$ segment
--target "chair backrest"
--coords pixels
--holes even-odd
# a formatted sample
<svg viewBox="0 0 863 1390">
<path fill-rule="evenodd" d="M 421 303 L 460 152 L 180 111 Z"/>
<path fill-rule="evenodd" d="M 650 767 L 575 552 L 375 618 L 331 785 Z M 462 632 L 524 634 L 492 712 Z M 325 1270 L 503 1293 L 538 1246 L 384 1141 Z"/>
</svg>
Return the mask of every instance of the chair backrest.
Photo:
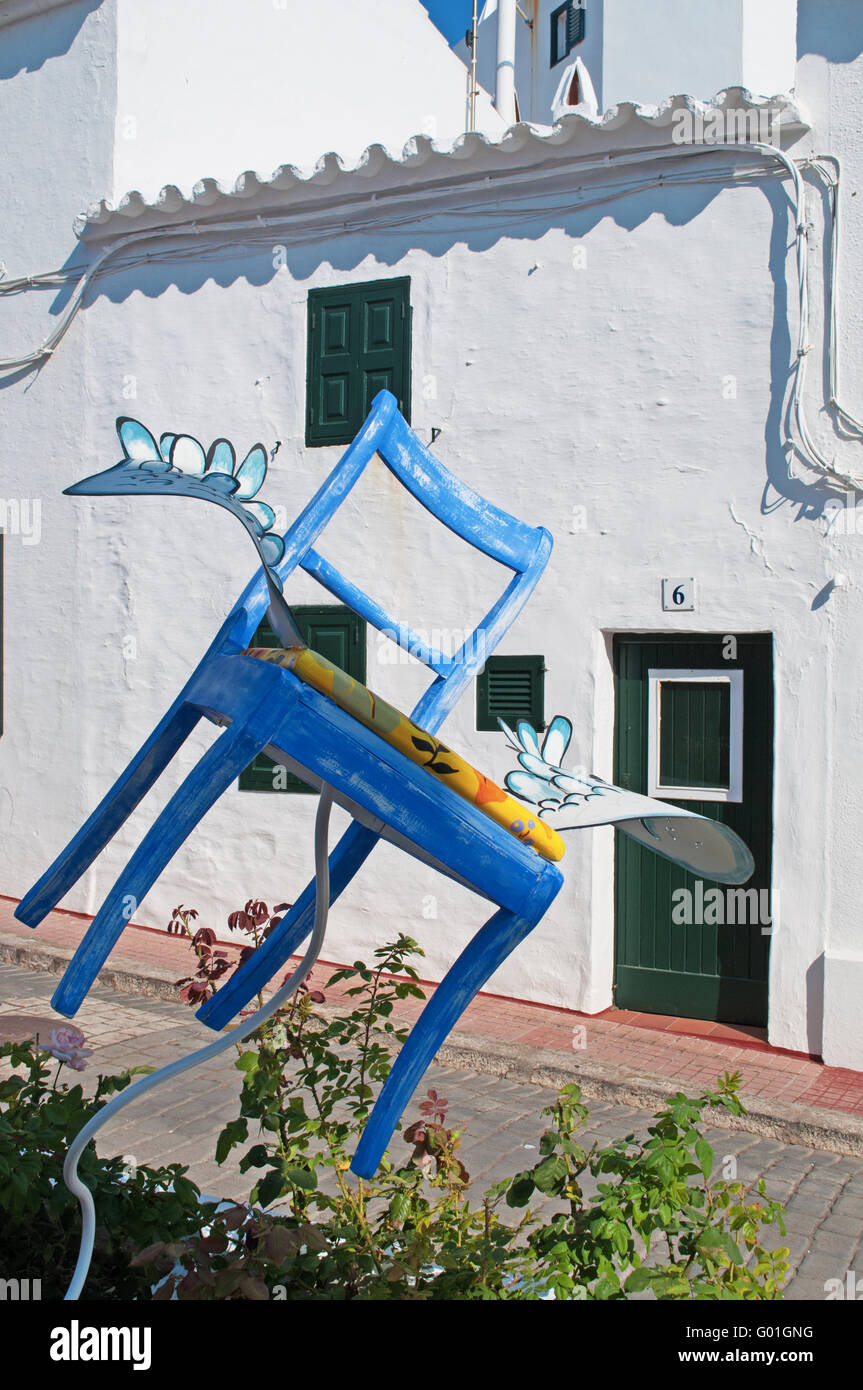
<svg viewBox="0 0 863 1390">
<path fill-rule="evenodd" d="M 361 430 L 327 479 L 285 534 L 285 553 L 276 570 L 283 583 L 298 565 L 375 628 L 385 633 L 435 672 L 435 678 L 414 709 L 412 717 L 434 732 L 490 655 L 524 605 L 542 573 L 551 552 L 552 538 L 544 528 L 525 525 L 475 493 L 446 469 L 419 440 L 400 414 L 394 395 L 384 390 L 377 394 Z M 433 516 L 471 545 L 514 572 L 502 594 L 455 655 L 451 657 L 429 646 L 409 626 L 394 618 L 314 549 L 315 542 L 375 454 Z M 269 602 L 263 575 L 259 573 L 242 595 L 222 633 L 229 632 L 228 644 L 235 650 L 249 644 Z"/>
</svg>

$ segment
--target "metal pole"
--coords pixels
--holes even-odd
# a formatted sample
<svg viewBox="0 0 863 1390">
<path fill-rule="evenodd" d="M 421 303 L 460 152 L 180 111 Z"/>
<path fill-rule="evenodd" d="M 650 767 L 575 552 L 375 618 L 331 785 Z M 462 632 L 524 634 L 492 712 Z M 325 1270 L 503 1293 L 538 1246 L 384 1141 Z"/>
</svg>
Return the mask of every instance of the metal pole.
<svg viewBox="0 0 863 1390">
<path fill-rule="evenodd" d="M 469 131 L 476 131 L 476 99 L 477 91 L 476 76 L 477 54 L 478 18 L 478 0 L 473 0 L 472 15 L 472 30 L 470 78 L 469 117 Z"/>
</svg>

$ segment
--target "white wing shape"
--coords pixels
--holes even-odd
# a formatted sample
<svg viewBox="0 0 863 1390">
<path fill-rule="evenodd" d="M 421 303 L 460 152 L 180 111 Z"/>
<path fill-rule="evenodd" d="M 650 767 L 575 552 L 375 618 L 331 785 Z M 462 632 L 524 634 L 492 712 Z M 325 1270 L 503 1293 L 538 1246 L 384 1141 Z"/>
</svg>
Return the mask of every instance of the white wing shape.
<svg viewBox="0 0 863 1390">
<path fill-rule="evenodd" d="M 721 883 L 744 883 L 754 871 L 754 859 L 744 842 L 731 828 L 702 815 L 616 786 L 595 775 L 566 770 L 560 765 L 571 740 L 572 723 L 563 716 L 554 716 L 540 750 L 535 730 L 525 721 L 520 721 L 515 734 L 503 721 L 499 721 L 519 759 L 520 768 L 506 775 L 506 786 L 517 798 L 536 806 L 542 819 L 559 833 L 611 824 L 649 849 L 696 874 Z"/>
</svg>

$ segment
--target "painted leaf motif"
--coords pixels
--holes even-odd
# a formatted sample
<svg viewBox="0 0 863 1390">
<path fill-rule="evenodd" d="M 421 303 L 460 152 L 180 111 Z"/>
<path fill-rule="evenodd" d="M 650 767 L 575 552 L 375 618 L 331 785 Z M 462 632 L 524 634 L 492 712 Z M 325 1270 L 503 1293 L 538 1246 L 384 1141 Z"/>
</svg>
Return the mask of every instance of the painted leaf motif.
<svg viewBox="0 0 863 1390">
<path fill-rule="evenodd" d="M 207 473 L 226 474 L 233 476 L 236 458 L 234 449 L 230 441 L 223 439 L 217 439 L 211 445 L 207 453 L 206 462 Z"/>
<path fill-rule="evenodd" d="M 552 799 L 558 802 L 563 802 L 563 793 L 559 791 L 549 783 L 525 772 L 516 771 L 508 774 L 505 779 L 505 784 L 510 791 L 521 800 L 534 804 L 538 804 L 545 799 Z"/>
<path fill-rule="evenodd" d="M 236 479 L 230 474 L 219 472 L 207 472 L 202 479 L 202 485 L 208 492 L 224 496 L 231 496 L 236 493 L 238 485 Z"/>
<path fill-rule="evenodd" d="M 136 420 L 126 417 L 117 422 L 118 434 L 128 459 L 136 463 L 158 461 L 162 458 L 154 437 L 147 428 Z"/>
<path fill-rule="evenodd" d="M 260 543 L 260 549 L 266 563 L 271 566 L 278 564 L 284 556 L 285 546 L 283 539 L 279 536 L 268 533 Z"/>
<path fill-rule="evenodd" d="M 541 751 L 539 746 L 537 734 L 531 725 L 525 720 L 520 720 L 517 725 L 518 740 L 527 753 L 533 754 L 541 759 Z"/>
<path fill-rule="evenodd" d="M 160 437 L 159 447 L 163 460 L 167 462 L 170 460 L 170 452 L 174 442 L 177 437 L 175 433 L 164 432 Z"/>
<path fill-rule="evenodd" d="M 584 779 L 569 773 L 558 774 L 554 779 L 554 786 L 567 795 L 583 795 L 594 790 L 594 784 Z"/>
<path fill-rule="evenodd" d="M 262 444 L 257 443 L 249 452 L 237 471 L 236 476 L 239 485 L 237 495 L 241 500 L 249 499 L 255 496 L 262 485 L 266 476 L 267 468 L 267 454 Z"/>
<path fill-rule="evenodd" d="M 253 517 L 260 527 L 262 532 L 269 530 L 272 526 L 275 520 L 275 514 L 272 508 L 268 504 L 261 502 L 252 502 L 250 503 L 244 503 L 244 510 Z"/>
<path fill-rule="evenodd" d="M 556 715 L 550 725 L 542 746 L 542 754 L 546 762 L 555 767 L 560 767 L 572 737 L 572 725 L 569 719 L 563 716 Z"/>
<path fill-rule="evenodd" d="M 544 780 L 548 779 L 551 772 L 553 771 L 541 756 L 532 753 L 524 752 L 519 755 L 519 764 L 529 772 Z"/>
<path fill-rule="evenodd" d="M 186 475 L 193 476 L 204 475 L 206 460 L 203 448 L 199 442 L 190 436 L 186 435 L 180 435 L 175 438 L 170 451 L 170 461 L 173 467 L 177 468 Z"/>
</svg>

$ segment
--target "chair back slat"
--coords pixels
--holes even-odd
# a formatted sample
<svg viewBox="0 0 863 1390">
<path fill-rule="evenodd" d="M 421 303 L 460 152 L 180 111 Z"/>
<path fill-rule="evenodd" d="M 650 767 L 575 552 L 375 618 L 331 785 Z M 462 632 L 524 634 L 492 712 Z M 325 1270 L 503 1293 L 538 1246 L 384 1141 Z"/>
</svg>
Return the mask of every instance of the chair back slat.
<svg viewBox="0 0 863 1390">
<path fill-rule="evenodd" d="M 377 448 L 386 464 L 418 501 L 451 530 L 483 553 L 515 570 L 522 571 L 528 567 L 537 543 L 537 529 L 516 519 L 479 495 L 448 470 L 417 437 L 397 411 Z"/>
<path fill-rule="evenodd" d="M 379 603 L 359 589 L 316 551 L 310 550 L 301 562 L 301 567 L 314 577 L 332 593 L 399 646 L 409 652 L 440 675 L 447 675 L 454 665 L 453 658 L 428 645 L 409 625 L 391 617 Z"/>
<path fill-rule="evenodd" d="M 299 565 L 346 605 L 434 671 L 436 676 L 414 709 L 413 717 L 434 733 L 524 606 L 546 565 L 553 542 L 547 530 L 521 522 L 477 494 L 453 475 L 421 442 L 400 415 L 395 397 L 383 390 L 375 397 L 369 414 L 353 443 L 284 536 L 285 553 L 275 570 L 283 583 Z M 356 586 L 314 548 L 315 542 L 376 454 L 412 495 L 440 522 L 475 548 L 514 572 L 504 591 L 455 656 L 451 658 L 427 643 L 408 625 L 390 616 L 381 604 Z M 227 623 L 225 646 L 234 649 L 248 645 L 266 610 L 269 597 L 261 571 L 246 588 Z"/>
</svg>

